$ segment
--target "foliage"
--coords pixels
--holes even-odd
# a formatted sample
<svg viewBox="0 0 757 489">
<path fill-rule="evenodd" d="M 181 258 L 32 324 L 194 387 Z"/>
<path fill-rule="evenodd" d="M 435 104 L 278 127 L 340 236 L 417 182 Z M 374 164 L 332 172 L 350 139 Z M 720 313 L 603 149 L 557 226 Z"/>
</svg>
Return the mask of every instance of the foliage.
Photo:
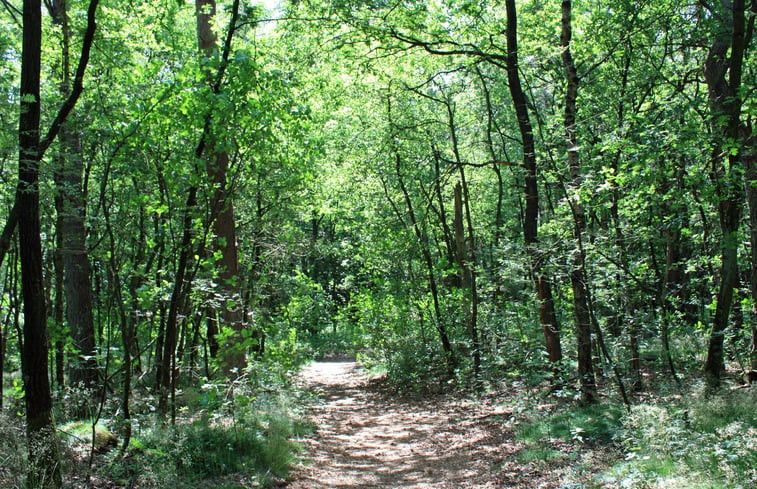
<svg viewBox="0 0 757 489">
<path fill-rule="evenodd" d="M 292 422 L 284 412 L 272 408 L 267 412 L 259 414 L 242 413 L 236 417 L 232 425 L 222 420 L 199 419 L 172 427 L 155 426 L 137 433 L 131 443 L 131 452 L 121 470 L 132 470 L 144 466 L 145 472 L 137 476 L 138 481 L 156 487 L 176 479 L 181 484 L 205 484 L 214 478 L 231 475 L 239 476 L 245 479 L 257 477 L 263 480 L 270 474 L 276 477 L 285 476 L 292 461 L 293 447 L 291 440 L 292 432 Z"/>
<path fill-rule="evenodd" d="M 670 487 L 674 485 L 690 487 L 750 487 L 757 483 L 755 444 L 757 440 L 757 417 L 754 412 L 755 392 L 751 390 L 724 392 L 714 395 L 706 395 L 703 390 L 694 390 L 686 399 L 664 404 L 644 404 L 634 407 L 631 412 L 623 418 L 623 428 L 618 434 L 618 438 L 627 454 L 624 463 L 619 464 L 607 473 L 607 477 L 624 487 Z"/>
</svg>

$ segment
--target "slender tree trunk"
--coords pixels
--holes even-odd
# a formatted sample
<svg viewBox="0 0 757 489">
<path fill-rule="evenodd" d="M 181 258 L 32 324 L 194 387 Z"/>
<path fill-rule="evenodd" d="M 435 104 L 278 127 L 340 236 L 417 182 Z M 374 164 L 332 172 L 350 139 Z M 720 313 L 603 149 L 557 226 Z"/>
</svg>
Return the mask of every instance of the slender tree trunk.
<svg viewBox="0 0 757 489">
<path fill-rule="evenodd" d="M 742 157 L 746 167 L 746 190 L 749 219 L 751 254 L 750 287 L 752 306 L 750 313 L 751 319 L 750 365 L 745 380 L 751 384 L 757 383 L 757 136 L 753 132 L 752 126 L 746 126 L 742 124 L 740 129 L 744 140 Z M 746 31 L 753 34 L 755 21 L 755 15 L 750 15 Z M 757 3 L 752 0 L 752 11 L 757 10 Z"/>
<path fill-rule="evenodd" d="M 626 241 L 622 228 L 619 209 L 621 200 L 619 187 L 616 178 L 619 174 L 622 151 L 618 149 L 613 156 L 612 163 L 613 177 L 610 182 L 611 188 L 611 200 L 609 210 L 612 222 L 614 243 L 617 253 L 617 260 L 619 264 L 619 269 L 616 273 L 617 284 L 615 297 L 618 305 L 615 314 L 611 319 L 611 330 L 619 334 L 621 330 L 621 325 L 626 324 L 630 354 L 628 361 L 629 373 L 632 391 L 639 392 L 643 388 L 641 372 L 640 333 L 639 322 L 634 314 L 635 308 L 629 293 L 629 287 L 625 284 L 629 267 L 625 246 Z M 619 102 L 617 113 L 618 126 L 622 129 L 625 125 L 625 102 L 628 86 L 628 79 L 633 50 L 632 44 L 628 41 L 624 55 Z"/>
<path fill-rule="evenodd" d="M 538 296 L 540 321 L 543 329 L 549 361 L 554 365 L 562 360 L 562 353 L 560 337 L 560 326 L 555 312 L 551 281 L 544 271 L 544 256 L 538 245 L 538 233 L 539 199 L 537 177 L 537 166 L 533 128 L 530 121 L 526 96 L 522 88 L 518 63 L 517 22 L 515 0 L 506 0 L 507 24 L 506 36 L 507 40 L 507 72 L 510 92 L 517 116 L 523 148 L 523 159 L 525 170 L 525 198 L 526 202 L 523 225 L 524 239 L 531 263 L 531 272 Z"/>
<path fill-rule="evenodd" d="M 581 387 L 581 399 L 583 403 L 594 403 L 597 396 L 592 357 L 591 318 L 588 297 L 588 279 L 585 270 L 585 254 L 583 244 L 583 231 L 586 224 L 585 211 L 580 200 L 581 176 L 576 127 L 577 100 L 579 84 L 579 78 L 572 55 L 570 43 L 572 38 L 572 13 L 570 0 L 562 0 L 562 28 L 561 33 L 562 59 L 566 74 L 567 85 L 565 100 L 565 117 L 564 121 L 570 182 L 568 186 L 568 198 L 574 220 L 574 237 L 576 241 L 576 249 L 572 252 L 570 279 L 573 292 L 574 310 L 576 321 L 576 332 L 579 382 Z"/>
<path fill-rule="evenodd" d="M 450 264 L 456 262 L 454 240 L 448 224 L 446 209 L 442 192 L 442 182 L 440 164 L 440 156 L 434 147 L 434 183 L 434 191 L 438 205 L 438 215 L 440 223 L 442 227 L 443 237 L 447 259 Z M 454 276 L 455 285 L 459 285 L 459 276 Z"/>
<path fill-rule="evenodd" d="M 682 279 L 679 266 L 680 256 L 680 230 L 674 225 L 670 225 L 674 227 L 665 230 L 666 246 L 666 261 L 663 282 L 661 288 L 661 302 L 660 335 L 666 362 L 671 376 L 678 384 L 680 382 L 677 375 L 670 347 L 670 323 L 674 314 L 675 306 L 673 302 L 673 297 L 680 288 Z"/>
<path fill-rule="evenodd" d="M 197 196 L 199 188 L 196 184 L 189 188 L 184 210 L 183 231 L 174 285 L 169 303 L 168 317 L 166 321 L 163 350 L 157 372 L 159 388 L 159 411 L 167 413 L 169 393 L 172 400 L 178 377 L 176 350 L 179 330 L 178 321 L 179 312 L 185 302 L 192 274 L 188 267 L 192 254 L 193 220 L 198 201 Z M 231 51 L 231 42 L 235 31 L 239 8 L 239 0 L 234 0 L 231 17 L 223 49 L 220 65 L 211 84 L 211 89 L 214 94 L 219 94 Z M 194 154 L 197 160 L 204 158 L 209 146 L 209 138 L 211 138 L 212 114 L 208 112 L 204 118 L 203 130 Z M 208 10 L 207 3 L 197 0 L 198 27 L 201 22 L 199 16 L 209 16 L 215 10 Z M 202 35 L 198 29 L 198 36 Z"/>
<path fill-rule="evenodd" d="M 65 384 L 65 357 L 64 338 L 67 333 L 64 327 L 64 292 L 63 237 L 62 233 L 63 213 L 63 197 L 60 191 L 56 191 L 54 202 L 56 213 L 56 227 L 55 248 L 53 257 L 54 279 L 54 299 L 52 320 L 55 328 L 55 354 L 55 376 L 57 387 L 61 390 Z M 62 182 L 59 165 L 54 174 L 55 185 L 58 189 Z"/>
<path fill-rule="evenodd" d="M 757 382 L 757 153 L 754 149 L 757 144 L 757 138 L 750 136 L 749 140 L 745 147 L 753 149 L 746 154 L 744 159 L 747 167 L 746 176 L 747 183 L 746 187 L 749 216 L 751 255 L 750 288 L 752 303 L 752 307 L 750 313 L 751 324 L 750 361 L 750 369 L 747 373 L 747 381 L 751 384 Z"/>
<path fill-rule="evenodd" d="M 456 365 L 456 361 L 453 349 L 445 326 L 443 321 L 439 299 L 438 287 L 434 271 L 433 259 L 429 250 L 426 236 L 421 229 L 416 217 L 410 196 L 403 179 L 401 171 L 401 159 L 399 154 L 395 152 L 396 173 L 399 185 L 403 195 L 414 232 L 424 258 L 436 319 L 435 323 L 447 362 L 448 374 L 450 378 L 454 377 L 454 373 Z"/>
<path fill-rule="evenodd" d="M 476 377 L 480 377 L 481 363 L 481 350 L 478 327 L 478 310 L 479 300 L 476 279 L 476 255 L 473 226 L 470 208 L 470 193 L 463 163 L 460 154 L 455 120 L 453 103 L 449 100 L 444 100 L 448 118 L 448 124 L 454 157 L 459 170 L 460 182 L 455 188 L 455 235 L 458 265 L 460 270 L 462 288 L 467 289 L 469 296 L 465 309 L 467 332 L 471 342 L 474 373 Z"/>
<path fill-rule="evenodd" d="M 4 391 L 4 369 L 6 350 L 6 344 L 9 327 L 14 313 L 14 307 L 9 307 L 6 312 L 4 321 L 0 328 L 0 410 L 2 410 L 4 401 L 3 395 Z M 6 267 L 6 279 L 2 289 L 9 295 L 9 305 L 13 306 L 13 297 L 16 293 L 16 287 L 14 279 L 14 273 L 15 263 L 10 266 Z"/>
<path fill-rule="evenodd" d="M 178 319 L 180 308 L 183 303 L 187 270 L 192 253 L 193 215 L 197 202 L 197 186 L 192 186 L 189 190 L 184 210 L 183 235 L 180 246 L 179 255 L 168 311 L 163 338 L 163 346 L 159 363 L 156 359 L 159 394 L 158 410 L 162 413 L 167 413 L 169 396 L 172 392 L 172 387 L 176 385 L 177 372 L 174 372 L 176 351 L 178 336 Z"/>
</svg>

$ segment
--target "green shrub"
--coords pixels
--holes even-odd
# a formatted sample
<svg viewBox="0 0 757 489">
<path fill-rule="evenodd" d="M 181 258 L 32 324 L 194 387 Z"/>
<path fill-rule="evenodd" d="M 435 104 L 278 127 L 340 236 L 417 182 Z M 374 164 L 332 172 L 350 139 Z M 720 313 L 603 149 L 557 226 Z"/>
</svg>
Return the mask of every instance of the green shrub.
<svg viewBox="0 0 757 489">
<path fill-rule="evenodd" d="M 682 402 L 665 405 L 636 405 L 629 414 L 623 418 L 623 429 L 619 438 L 627 453 L 625 462 L 614 468 L 614 477 L 625 487 L 671 487 L 673 483 L 680 487 L 712 487 L 745 488 L 757 487 L 757 426 L 757 414 L 755 410 L 755 395 L 754 391 L 724 392 L 714 396 L 706 396 L 701 392 L 695 391 L 685 397 L 686 405 Z"/>
</svg>

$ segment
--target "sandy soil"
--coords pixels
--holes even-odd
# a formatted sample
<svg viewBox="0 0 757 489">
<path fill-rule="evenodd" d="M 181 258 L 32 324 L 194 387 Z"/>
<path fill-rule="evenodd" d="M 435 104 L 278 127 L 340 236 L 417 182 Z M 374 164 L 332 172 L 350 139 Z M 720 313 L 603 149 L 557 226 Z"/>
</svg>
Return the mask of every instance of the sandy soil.
<svg viewBox="0 0 757 489">
<path fill-rule="evenodd" d="M 556 487 L 554 477 L 530 464 L 517 462 L 515 455 L 520 449 L 506 425 L 511 413 L 485 399 L 469 400 L 434 396 L 424 401 L 414 401 L 394 396 L 376 388 L 354 362 L 312 363 L 302 374 L 302 381 L 318 394 L 322 402 L 311 407 L 310 416 L 317 428 L 315 433 L 303 440 L 305 462 L 295 469 L 286 487 L 293 489 L 371 488 L 376 489 L 401 488 L 422 489 L 489 488 L 541 488 Z"/>
</svg>

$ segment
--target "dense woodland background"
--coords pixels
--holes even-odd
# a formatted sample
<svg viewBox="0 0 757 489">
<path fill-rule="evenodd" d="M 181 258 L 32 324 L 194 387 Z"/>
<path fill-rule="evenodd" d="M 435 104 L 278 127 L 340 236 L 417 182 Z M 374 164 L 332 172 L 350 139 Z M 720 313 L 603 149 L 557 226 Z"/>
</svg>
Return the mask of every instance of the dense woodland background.
<svg viewBox="0 0 757 489">
<path fill-rule="evenodd" d="M 265 6 L 255 2 L 158 0 L 3 0 L 0 16 L 0 126 L 0 213 L 5 224 L 0 242 L 0 407 L 0 485 L 39 487 L 84 484 L 142 487 L 188 484 L 204 474 L 188 453 L 208 454 L 227 442 L 228 420 L 252 434 L 233 453 L 255 454 L 255 463 L 223 459 L 218 470 L 284 474 L 293 433 L 291 378 L 303 360 L 350 353 L 405 393 L 495 391 L 532 386 L 586 422 L 565 436 L 575 442 L 590 430 L 592 417 L 609 423 L 594 442 L 622 451 L 614 478 L 639 488 L 672 473 L 687 487 L 749 487 L 756 482 L 757 415 L 753 388 L 736 388 L 757 379 L 757 201 L 754 0 L 413 1 L 303 0 Z M 86 463 L 56 447 L 78 421 L 93 442 Z M 119 443 L 98 466 L 93 457 L 110 435 Z M 185 472 L 170 472 L 168 460 L 183 460 Z"/>
</svg>

